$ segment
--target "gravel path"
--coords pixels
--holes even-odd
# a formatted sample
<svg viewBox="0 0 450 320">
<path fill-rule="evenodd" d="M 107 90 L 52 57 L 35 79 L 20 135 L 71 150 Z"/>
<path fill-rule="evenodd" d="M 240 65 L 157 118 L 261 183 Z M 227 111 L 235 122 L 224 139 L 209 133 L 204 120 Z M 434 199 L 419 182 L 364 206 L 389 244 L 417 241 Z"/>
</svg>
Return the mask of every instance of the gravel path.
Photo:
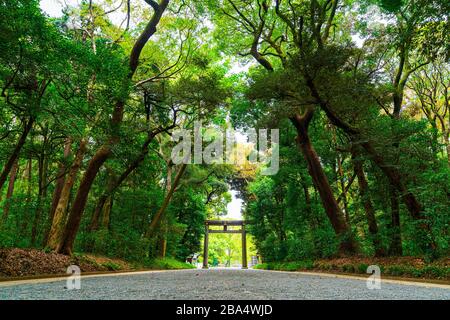
<svg viewBox="0 0 450 320">
<path fill-rule="evenodd" d="M 92 277 L 82 279 L 81 290 L 65 290 L 66 280 L 60 280 L 52 282 L 3 286 L 0 282 L 0 299 L 119 299 L 204 299 L 225 300 L 248 299 L 403 299 L 441 299 L 450 300 L 450 289 L 424 286 L 383 283 L 380 290 L 368 290 L 365 280 L 335 278 L 326 276 L 254 270 L 222 269 L 213 269 L 209 270 L 192 270 L 153 272 L 143 274 L 112 276 Z"/>
</svg>

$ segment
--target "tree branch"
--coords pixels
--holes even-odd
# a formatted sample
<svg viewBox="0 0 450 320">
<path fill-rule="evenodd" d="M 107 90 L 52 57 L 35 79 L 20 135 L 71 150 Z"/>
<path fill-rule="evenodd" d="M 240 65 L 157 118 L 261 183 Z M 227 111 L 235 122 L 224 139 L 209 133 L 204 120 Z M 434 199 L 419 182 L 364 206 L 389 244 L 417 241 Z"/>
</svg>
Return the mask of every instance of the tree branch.
<svg viewBox="0 0 450 320">
<path fill-rule="evenodd" d="M 152 7 L 155 11 L 155 12 L 159 10 L 160 6 L 156 1 L 152 0 L 144 0 L 145 2 L 151 6 L 152 6 Z"/>
<path fill-rule="evenodd" d="M 142 50 L 147 42 L 150 38 L 156 32 L 156 28 L 162 16 L 168 5 L 170 0 L 161 0 L 160 4 L 158 4 L 152 0 L 144 0 L 148 3 L 153 7 L 155 11 L 151 19 L 142 33 L 137 40 L 131 52 L 130 57 L 130 73 L 129 77 L 132 78 L 137 68 L 139 61 L 139 57 Z"/>
</svg>

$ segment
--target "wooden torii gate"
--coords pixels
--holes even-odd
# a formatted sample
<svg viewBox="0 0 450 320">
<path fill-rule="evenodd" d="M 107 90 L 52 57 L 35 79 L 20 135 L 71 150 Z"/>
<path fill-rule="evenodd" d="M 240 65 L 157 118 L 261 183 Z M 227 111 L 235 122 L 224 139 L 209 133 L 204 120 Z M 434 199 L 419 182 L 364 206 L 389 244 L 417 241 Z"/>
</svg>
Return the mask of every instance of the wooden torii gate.
<svg viewBox="0 0 450 320">
<path fill-rule="evenodd" d="M 233 234 L 240 233 L 242 236 L 242 269 L 247 269 L 247 255 L 246 240 L 245 221 L 241 220 L 233 220 L 227 221 L 223 220 L 206 220 L 205 223 L 204 253 L 203 256 L 203 269 L 208 269 L 208 250 L 209 234 L 212 233 L 235 233 Z M 228 226 L 241 226 L 240 230 L 232 229 L 228 229 Z M 222 226 L 222 229 L 210 229 L 209 226 Z"/>
</svg>

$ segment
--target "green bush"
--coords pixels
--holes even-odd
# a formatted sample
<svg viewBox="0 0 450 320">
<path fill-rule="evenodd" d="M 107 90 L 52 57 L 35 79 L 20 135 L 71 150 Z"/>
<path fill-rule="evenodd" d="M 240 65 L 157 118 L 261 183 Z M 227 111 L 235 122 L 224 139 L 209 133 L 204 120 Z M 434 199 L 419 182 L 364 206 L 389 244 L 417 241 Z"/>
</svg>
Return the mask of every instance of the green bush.
<svg viewBox="0 0 450 320">
<path fill-rule="evenodd" d="M 179 261 L 173 258 L 165 258 L 163 259 L 153 259 L 146 261 L 144 265 L 145 265 L 146 268 L 155 269 L 167 269 L 171 270 L 184 269 L 193 269 L 196 267 L 192 265 L 184 262 Z"/>
<path fill-rule="evenodd" d="M 304 261 L 283 262 L 273 263 L 262 263 L 254 266 L 253 268 L 256 269 L 271 270 L 290 271 L 294 271 L 307 270 L 314 269 L 314 262 L 310 260 L 309 260 Z"/>
<path fill-rule="evenodd" d="M 258 264 L 252 267 L 255 269 L 266 270 L 268 270 L 268 264 L 266 263 L 261 263 L 259 264 Z"/>
<path fill-rule="evenodd" d="M 313 269 L 314 267 L 314 262 L 310 260 L 305 260 L 307 261 L 302 261 L 301 264 L 300 268 L 302 269 L 309 270 Z"/>
<path fill-rule="evenodd" d="M 256 269 L 291 271 L 310 270 L 312 269 L 332 272 L 335 271 L 339 271 L 347 273 L 356 273 L 365 274 L 367 271 L 368 265 L 364 263 L 354 264 L 345 264 L 341 266 L 334 265 L 336 264 L 320 261 L 320 262 L 308 260 L 303 261 L 285 262 L 276 262 L 262 263 L 253 267 Z M 450 278 L 450 268 L 444 266 L 434 265 L 429 265 L 422 268 L 417 268 L 407 265 L 396 265 L 386 266 L 380 265 L 380 270 L 382 274 L 394 276 L 398 276 L 413 277 L 417 278 L 422 277 L 444 279 Z"/>
<path fill-rule="evenodd" d="M 357 268 L 357 272 L 362 273 L 363 273 L 363 274 L 367 272 L 368 265 L 363 263 L 359 264 Z"/>
<path fill-rule="evenodd" d="M 412 272 L 412 276 L 415 277 L 422 277 L 424 274 L 424 269 L 413 269 Z"/>
<path fill-rule="evenodd" d="M 397 265 L 394 265 L 386 267 L 386 269 L 385 273 L 389 275 L 398 276 L 404 275 L 405 273 L 405 267 Z"/>
<path fill-rule="evenodd" d="M 354 266 L 350 264 L 347 264 L 342 266 L 342 271 L 344 272 L 351 273 L 355 272 L 355 270 Z"/>
<path fill-rule="evenodd" d="M 300 269 L 300 263 L 298 262 L 287 262 L 289 263 L 282 264 L 281 270 L 286 271 L 296 271 Z"/>
<path fill-rule="evenodd" d="M 421 271 L 421 275 L 427 275 L 432 277 L 441 278 L 448 278 L 450 275 L 450 268 L 446 267 L 443 267 L 432 265 L 424 267 Z"/>
<path fill-rule="evenodd" d="M 109 261 L 102 264 L 102 266 L 106 268 L 110 271 L 117 271 L 122 269 L 121 266 L 113 262 Z"/>
</svg>

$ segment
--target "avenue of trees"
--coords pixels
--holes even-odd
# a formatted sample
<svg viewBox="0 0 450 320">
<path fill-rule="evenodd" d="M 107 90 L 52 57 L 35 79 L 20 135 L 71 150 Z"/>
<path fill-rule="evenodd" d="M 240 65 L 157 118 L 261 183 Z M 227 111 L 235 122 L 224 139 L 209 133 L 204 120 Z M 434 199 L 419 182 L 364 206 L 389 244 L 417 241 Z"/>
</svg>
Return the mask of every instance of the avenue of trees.
<svg viewBox="0 0 450 320">
<path fill-rule="evenodd" d="M 0 247 L 36 248 L 70 255 L 82 251 L 133 260 L 170 256 L 183 260 L 190 254 L 200 251 L 205 219 L 224 216 L 232 187 L 244 201 L 244 216 L 258 254 L 266 261 L 295 260 L 343 255 L 444 257 L 449 255 L 450 193 L 450 51 L 449 2 L 442 0 L 101 0 L 79 0 L 78 5 L 65 7 L 61 17 L 52 18 L 42 11 L 38 0 L 0 0 Z M 257 128 L 280 129 L 280 171 L 273 176 L 262 175 L 258 165 L 236 166 L 225 164 L 173 164 L 171 134 L 178 129 L 193 129 L 195 121 L 223 130 L 232 127 L 239 129 Z"/>
</svg>

